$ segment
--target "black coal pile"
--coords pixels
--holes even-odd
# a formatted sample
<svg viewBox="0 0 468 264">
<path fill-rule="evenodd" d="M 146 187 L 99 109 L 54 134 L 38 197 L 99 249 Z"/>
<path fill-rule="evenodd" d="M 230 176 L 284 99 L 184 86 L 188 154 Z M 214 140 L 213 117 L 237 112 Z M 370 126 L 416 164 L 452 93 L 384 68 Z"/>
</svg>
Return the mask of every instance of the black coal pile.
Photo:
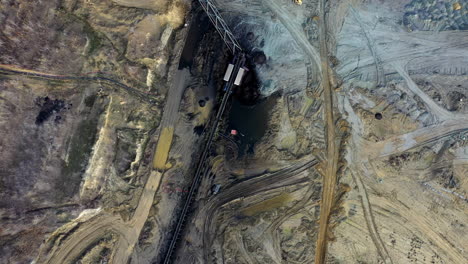
<svg viewBox="0 0 468 264">
<path fill-rule="evenodd" d="M 66 105 L 64 100 L 56 99 L 53 100 L 46 96 L 47 97 L 38 97 L 36 100 L 36 105 L 40 107 L 40 110 L 37 116 L 35 121 L 36 125 L 40 125 L 46 121 L 53 115 L 56 113 L 58 113 L 62 110 L 67 108 L 67 105 Z M 54 122 L 58 122 L 62 119 L 61 118 L 60 116 L 56 116 L 54 120 L 56 121 Z M 68 106 L 68 110 L 69 108 L 71 106 Z"/>
<path fill-rule="evenodd" d="M 249 69 L 248 70 L 242 81 L 241 86 L 235 88 L 233 94 L 236 100 L 240 102 L 245 105 L 255 105 L 260 94 L 259 90 L 261 85 L 255 70 L 255 66 L 247 60 L 245 68 Z"/>
</svg>

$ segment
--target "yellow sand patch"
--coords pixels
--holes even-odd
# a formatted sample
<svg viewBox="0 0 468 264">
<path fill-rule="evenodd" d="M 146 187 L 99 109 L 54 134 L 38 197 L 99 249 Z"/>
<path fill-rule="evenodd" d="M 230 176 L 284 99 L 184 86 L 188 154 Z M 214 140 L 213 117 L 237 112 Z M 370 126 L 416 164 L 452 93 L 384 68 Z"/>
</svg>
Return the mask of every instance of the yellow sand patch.
<svg viewBox="0 0 468 264">
<path fill-rule="evenodd" d="M 291 238 L 294 234 L 295 233 L 292 229 L 297 228 L 301 225 L 303 216 L 304 217 L 306 217 L 306 214 L 300 213 L 298 213 L 288 218 L 282 225 L 281 223 L 280 229 L 283 237 L 284 236 L 287 238 Z"/>
<path fill-rule="evenodd" d="M 111 0 L 115 3 L 122 6 L 140 8 L 145 8 L 149 9 L 158 10 L 156 11 L 163 9 L 167 6 L 169 1 L 167 0 Z"/>
<path fill-rule="evenodd" d="M 243 176 L 245 173 L 245 169 L 234 169 L 236 170 L 232 170 L 231 173 L 235 176 Z"/>
<path fill-rule="evenodd" d="M 284 167 L 277 165 L 279 166 L 274 165 L 270 165 L 272 166 L 268 168 L 267 171 L 268 173 L 272 173 L 277 172 L 284 168 Z"/>
<path fill-rule="evenodd" d="M 171 144 L 172 144 L 174 129 L 173 127 L 166 127 L 162 129 L 162 130 L 157 146 L 153 162 L 153 168 L 155 169 L 162 170 L 166 169 L 166 165 L 168 157 Z"/>
<path fill-rule="evenodd" d="M 312 105 L 313 101 L 312 99 L 307 96 L 305 96 L 304 99 L 303 105 L 300 111 L 300 112 L 301 115 L 305 115 L 310 106 Z"/>
<path fill-rule="evenodd" d="M 223 160 L 224 162 L 224 157 L 220 155 L 219 155 L 214 158 L 213 157 L 212 164 L 212 171 L 216 171 L 222 164 Z"/>
<path fill-rule="evenodd" d="M 177 28 L 183 24 L 186 10 L 186 6 L 183 2 L 179 2 L 177 3 L 172 5 L 169 11 L 165 14 L 161 16 L 161 21 L 164 23 L 168 24 L 173 28 Z"/>
<path fill-rule="evenodd" d="M 267 211 L 284 206 L 285 205 L 290 201 L 292 200 L 292 199 L 291 195 L 287 193 L 283 193 L 283 194 L 256 204 L 248 207 L 246 209 L 242 210 L 242 213 L 247 216 L 252 216 L 259 213 Z"/>
<path fill-rule="evenodd" d="M 282 138 L 281 137 L 280 143 L 278 147 L 281 149 L 289 149 L 295 146 L 296 142 L 296 134 L 293 132 L 295 131 L 292 131 L 288 133 Z"/>
</svg>

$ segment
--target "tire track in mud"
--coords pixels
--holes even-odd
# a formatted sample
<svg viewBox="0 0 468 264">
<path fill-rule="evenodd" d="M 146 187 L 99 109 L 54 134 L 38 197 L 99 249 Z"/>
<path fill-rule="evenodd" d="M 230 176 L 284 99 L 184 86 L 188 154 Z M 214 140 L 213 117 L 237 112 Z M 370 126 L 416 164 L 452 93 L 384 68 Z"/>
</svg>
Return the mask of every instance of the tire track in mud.
<svg viewBox="0 0 468 264">
<path fill-rule="evenodd" d="M 432 143 L 457 133 L 462 133 L 468 130 L 468 119 L 462 119 L 460 120 L 451 120 L 443 122 L 437 125 L 422 128 L 406 134 L 395 136 L 383 141 L 366 145 L 359 147 L 365 150 L 364 154 L 359 158 L 352 158 L 352 160 L 360 160 L 359 166 L 356 162 L 354 171 L 359 173 L 374 174 L 374 169 L 370 166 L 364 165 L 369 163 L 369 159 L 372 159 L 397 154 L 425 144 Z M 378 253 L 382 258 L 385 263 L 393 263 L 379 234 L 372 209 L 366 189 L 360 177 L 352 173 L 352 177 L 358 188 L 359 193 L 368 230 L 375 245 Z M 392 211 L 396 212 L 407 211 L 410 208 L 393 205 L 399 207 Z M 440 241 L 439 237 L 434 236 L 434 232 L 424 232 L 436 241 Z M 422 222 L 419 226 L 424 229 L 430 224 Z M 445 251 L 450 252 L 448 249 L 441 246 Z M 451 256 L 455 258 L 460 256 Z M 380 202 L 375 204 L 382 204 Z M 369 152 L 368 150 L 373 150 Z"/>
<path fill-rule="evenodd" d="M 45 241 L 53 244 L 52 247 L 48 252 L 47 247 L 42 248 L 36 261 L 36 263 L 48 263 L 52 264 L 61 263 L 72 263 L 77 260 L 80 256 L 89 246 L 98 241 L 107 234 L 114 233 L 120 237 L 124 236 L 127 231 L 127 226 L 123 223 L 122 218 L 104 213 L 95 216 L 85 222 L 78 223 L 67 232 L 60 236 L 56 237 L 55 241 Z M 53 238 L 55 236 L 51 236 L 49 239 Z M 76 228 L 80 229 L 73 231 Z"/>
<path fill-rule="evenodd" d="M 334 197 L 334 192 L 336 185 L 336 175 L 339 155 L 335 140 L 336 140 L 335 129 L 335 121 L 333 111 L 333 93 L 330 82 L 328 51 L 326 41 L 327 32 L 325 22 L 325 0 L 319 1 L 319 18 L 318 22 L 319 34 L 319 44 L 320 48 L 319 52 L 313 47 L 305 35 L 304 31 L 300 28 L 290 19 L 285 11 L 278 4 L 273 1 L 264 0 L 263 3 L 267 7 L 274 13 L 289 32 L 296 42 L 303 50 L 305 54 L 317 68 L 321 75 L 324 99 L 327 141 L 327 162 L 326 171 L 323 180 L 322 198 L 320 212 L 320 222 L 318 238 L 316 245 L 315 262 L 317 264 L 325 262 L 328 226 L 329 219 Z"/>
<path fill-rule="evenodd" d="M 141 91 L 135 88 L 129 86 L 114 79 L 100 75 L 90 76 L 86 76 L 86 74 L 78 76 L 66 75 L 60 75 L 49 73 L 45 73 L 21 68 L 11 65 L 0 64 L 0 74 L 11 75 L 21 75 L 32 78 L 48 79 L 52 80 L 67 81 L 92 81 L 103 82 L 109 85 L 115 85 L 140 99 L 140 100 L 145 101 L 151 104 L 155 104 L 155 101 L 149 97 L 150 94 Z"/>
<path fill-rule="evenodd" d="M 239 248 L 239 250 L 242 256 L 246 262 L 246 264 L 253 264 L 255 263 L 251 258 L 248 253 L 248 252 L 245 248 L 245 246 L 243 240 L 242 235 L 239 230 L 238 232 L 235 233 L 235 241 Z"/>
<path fill-rule="evenodd" d="M 262 236 L 271 236 L 272 240 L 275 245 L 280 245 L 280 240 L 279 235 L 276 231 L 281 225 L 291 217 L 299 213 L 299 210 L 303 209 L 308 206 L 316 206 L 320 204 L 318 202 L 307 205 L 313 199 L 314 195 L 314 186 L 310 185 L 304 196 L 305 198 L 301 200 L 296 203 L 289 209 L 285 213 L 281 215 L 272 222 L 267 228 Z M 313 261 L 314 256 L 312 254 L 310 258 L 306 263 L 309 263 Z"/>
<path fill-rule="evenodd" d="M 414 234 L 423 234 L 428 241 L 431 241 L 431 245 L 436 247 L 443 251 L 446 256 L 452 261 L 447 263 L 468 263 L 468 258 L 462 249 L 454 247 L 448 239 L 440 232 L 434 228 L 438 222 L 432 219 L 426 220 L 428 219 L 414 212 L 413 210 L 402 203 L 391 203 L 387 197 L 374 196 L 374 200 L 378 200 L 374 202 L 376 209 L 381 211 L 376 213 L 383 215 L 387 218 L 389 218 L 395 223 L 407 229 Z M 409 228 L 407 223 L 411 223 L 414 229 Z M 398 212 L 397 214 L 385 213 L 386 212 Z"/>
<path fill-rule="evenodd" d="M 459 56 L 468 46 L 468 38 L 464 38 L 462 39 L 454 37 L 450 32 L 440 32 L 440 34 L 444 34 L 445 38 L 441 37 L 445 41 L 437 42 L 432 42 L 425 38 L 425 34 L 420 32 L 411 34 L 398 32 L 398 33 L 386 31 L 382 32 L 376 31 L 369 31 L 369 35 L 375 39 L 385 40 L 384 44 L 390 44 L 394 42 L 403 41 L 420 45 L 423 46 L 417 49 L 397 49 L 389 46 L 380 56 L 380 62 L 382 66 L 394 63 L 408 62 L 415 58 L 429 55 L 433 56 L 443 54 L 447 55 L 452 54 L 455 56 Z M 360 58 L 358 68 L 356 68 L 355 61 L 345 62 L 338 67 L 338 72 L 346 74 L 345 79 L 349 79 L 353 72 L 359 69 L 361 70 L 365 68 L 375 67 L 375 60 L 373 56 L 367 56 L 364 58 Z"/>
<path fill-rule="evenodd" d="M 311 45 L 309 41 L 301 27 L 296 23 L 291 20 L 288 16 L 293 16 L 289 14 L 278 5 L 275 1 L 269 0 L 263 0 L 263 4 L 275 15 L 277 16 L 281 23 L 290 33 L 292 37 L 298 46 L 304 51 L 305 55 L 309 57 L 310 61 L 315 65 L 317 74 L 319 72 L 321 67 L 320 60 L 320 54 L 315 47 Z"/>
<path fill-rule="evenodd" d="M 366 189 L 360 177 L 355 175 L 354 173 L 351 173 L 352 177 L 358 188 L 358 191 L 360 195 L 362 207 L 363 207 L 364 216 L 371 238 L 375 245 L 378 253 L 384 262 L 385 263 L 393 264 L 393 262 L 389 255 L 387 250 L 378 232 L 377 228 L 372 211 L 372 208 L 368 196 Z"/>
<path fill-rule="evenodd" d="M 427 94 L 423 92 L 411 78 L 404 67 L 397 63 L 392 63 L 392 65 L 398 73 L 405 81 L 409 90 L 420 98 L 424 103 L 433 115 L 435 115 L 438 121 L 450 120 L 455 118 L 459 115 L 450 112 L 444 109 L 435 103 Z"/>
<path fill-rule="evenodd" d="M 365 28 L 364 25 L 361 20 L 357 11 L 351 6 L 350 7 L 351 13 L 352 13 L 355 19 L 358 23 L 362 33 L 364 36 L 366 40 L 367 45 L 370 51 L 375 63 L 377 80 L 376 81 L 376 86 L 381 87 L 385 86 L 385 75 L 381 61 L 380 57 L 378 55 L 375 47 L 372 43 L 370 37 Z"/>
<path fill-rule="evenodd" d="M 65 235 L 50 236 L 57 239 L 49 248 L 45 247 L 39 254 L 36 261 L 38 263 L 74 263 L 88 248 L 108 234 L 113 233 L 118 235 L 117 240 L 113 248 L 111 258 L 111 263 L 127 263 L 137 242 L 141 231 L 147 218 L 153 202 L 154 196 L 159 187 L 162 177 L 162 173 L 157 171 L 152 171 L 145 185 L 137 206 L 131 219 L 126 221 L 114 213 L 100 213 L 87 221 L 76 224 L 77 230 L 70 229 Z M 0 74 L 4 73 L 8 75 L 14 74 L 34 78 L 68 81 L 103 81 L 109 84 L 115 84 L 131 94 L 151 103 L 155 102 L 146 94 L 117 81 L 103 76 L 74 76 L 58 75 L 39 72 L 31 70 L 18 68 L 14 66 L 0 64 Z M 177 92 L 184 87 L 177 87 L 177 91 L 171 90 L 170 96 L 180 100 L 180 96 Z M 174 123 L 174 111 L 170 111 L 171 115 L 165 114 L 162 119 L 169 119 Z"/>
<path fill-rule="evenodd" d="M 362 153 L 370 159 L 385 157 L 406 151 L 425 144 L 431 143 L 450 136 L 468 131 L 468 117 L 465 118 L 455 119 L 442 122 L 436 125 L 421 128 L 406 134 L 391 137 L 385 140 L 374 143 L 367 143 L 363 145 L 364 153 Z"/>
<path fill-rule="evenodd" d="M 308 161 L 293 165 L 274 173 L 257 176 L 236 184 L 229 187 L 209 201 L 207 203 L 200 211 L 195 218 L 199 218 L 203 216 L 204 220 L 202 228 L 203 240 L 203 256 L 205 263 L 210 263 L 209 258 L 210 251 L 213 243 L 216 227 L 216 212 L 224 205 L 237 199 L 244 197 L 252 196 L 267 191 L 280 188 L 291 185 L 297 184 L 308 180 L 307 177 L 294 177 L 319 163 L 314 159 Z"/>
</svg>

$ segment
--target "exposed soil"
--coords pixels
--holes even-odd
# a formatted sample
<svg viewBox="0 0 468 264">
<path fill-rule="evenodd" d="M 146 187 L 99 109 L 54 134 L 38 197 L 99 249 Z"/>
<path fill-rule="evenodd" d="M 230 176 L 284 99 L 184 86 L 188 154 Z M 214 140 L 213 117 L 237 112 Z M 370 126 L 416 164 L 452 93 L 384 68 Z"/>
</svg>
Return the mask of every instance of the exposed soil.
<svg viewBox="0 0 468 264">
<path fill-rule="evenodd" d="M 232 99 L 201 171 L 201 179 L 174 254 L 174 263 L 467 263 L 468 141 L 468 70 L 466 2 L 453 0 L 342 1 L 218 0 L 213 2 L 247 55 L 246 74 L 241 85 L 233 90 Z M 224 92 L 222 78 L 232 56 L 198 2 L 158 0 L 54 1 L 0 1 L 0 263 L 160 263 L 164 259 L 185 198 L 190 188 L 203 145 Z"/>
</svg>

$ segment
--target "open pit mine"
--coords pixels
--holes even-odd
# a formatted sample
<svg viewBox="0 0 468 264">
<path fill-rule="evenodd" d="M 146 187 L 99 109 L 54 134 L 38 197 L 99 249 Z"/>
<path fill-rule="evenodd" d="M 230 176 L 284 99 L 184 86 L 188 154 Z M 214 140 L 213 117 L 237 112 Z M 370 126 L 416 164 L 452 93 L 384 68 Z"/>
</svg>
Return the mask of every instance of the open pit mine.
<svg viewBox="0 0 468 264">
<path fill-rule="evenodd" d="M 442 264 L 468 264 L 468 0 L 66 0 L 0 0 L 0 264 Z"/>
</svg>

